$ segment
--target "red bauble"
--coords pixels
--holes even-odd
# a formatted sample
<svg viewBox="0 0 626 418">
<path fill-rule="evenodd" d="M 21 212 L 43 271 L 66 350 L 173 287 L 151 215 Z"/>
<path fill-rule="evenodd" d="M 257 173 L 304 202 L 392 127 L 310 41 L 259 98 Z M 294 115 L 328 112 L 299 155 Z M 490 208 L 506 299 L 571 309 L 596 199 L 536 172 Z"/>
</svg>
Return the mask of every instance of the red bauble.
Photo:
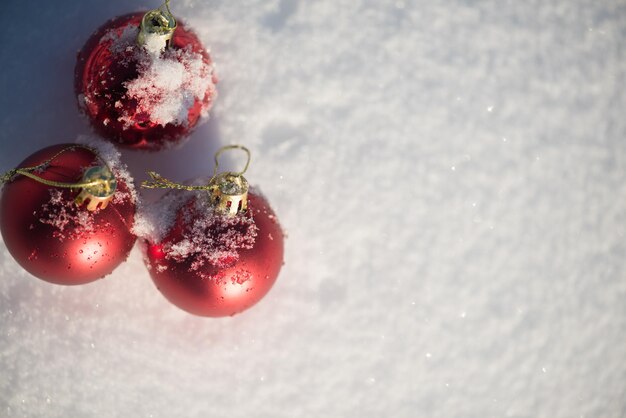
<svg viewBox="0 0 626 418">
<path fill-rule="evenodd" d="M 133 149 L 158 150 L 178 143 L 191 132 L 202 116 L 207 114 L 216 95 L 215 84 L 217 80 L 214 74 L 211 58 L 196 35 L 179 22 L 168 47 L 164 52 L 151 53 L 144 47 L 137 44 L 136 40 L 144 13 L 134 13 L 112 19 L 94 33 L 79 53 L 75 73 L 75 88 L 80 106 L 88 116 L 96 131 L 118 145 Z"/>
<path fill-rule="evenodd" d="M 210 205 L 198 200 L 206 197 L 195 196 L 183 204 L 175 213 L 175 220 L 164 238 L 158 242 L 143 241 L 146 261 L 151 276 L 157 287 L 168 300 L 185 311 L 202 316 L 217 317 L 234 315 L 254 305 L 268 292 L 274 283 L 283 264 L 283 232 L 271 208 L 262 196 L 251 191 L 248 195 L 248 211 L 230 218 L 213 211 Z M 180 196 L 188 192 L 175 192 Z"/>
<path fill-rule="evenodd" d="M 135 198 L 124 179 L 111 167 L 117 181 L 117 189 L 112 201 L 103 209 L 88 211 L 84 205 L 79 207 L 74 201 L 81 191 L 44 185 L 33 179 L 17 174 L 3 186 L 0 196 L 0 230 L 6 246 L 17 262 L 26 270 L 38 278 L 53 283 L 68 285 L 88 283 L 109 274 L 126 259 L 134 244 L 136 238 L 130 231 L 134 221 L 135 211 Z M 41 178 L 52 181 L 66 183 L 81 182 L 85 169 L 102 164 L 93 151 L 85 148 L 73 148 L 59 155 L 46 167 L 36 173 Z M 45 148 L 35 153 L 22 162 L 19 167 L 32 167 L 41 164 L 62 150 L 75 145 L 63 144 Z"/>
</svg>

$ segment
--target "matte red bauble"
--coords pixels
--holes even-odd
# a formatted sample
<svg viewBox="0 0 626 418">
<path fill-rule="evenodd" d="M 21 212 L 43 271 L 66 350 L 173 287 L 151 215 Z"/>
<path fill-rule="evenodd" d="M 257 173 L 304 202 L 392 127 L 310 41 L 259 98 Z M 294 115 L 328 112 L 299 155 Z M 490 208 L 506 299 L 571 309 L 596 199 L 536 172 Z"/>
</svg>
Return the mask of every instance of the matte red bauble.
<svg viewBox="0 0 626 418">
<path fill-rule="evenodd" d="M 50 146 L 36 152 L 7 174 L 0 195 L 0 230 L 4 241 L 10 253 L 23 268 L 40 279 L 56 284 L 73 285 L 87 283 L 107 275 L 126 259 L 136 239 L 130 231 L 134 221 L 135 211 L 135 195 L 126 173 L 120 171 L 119 161 L 109 161 L 92 148 L 69 144 Z M 67 185 L 88 185 L 81 188 Z"/>
<path fill-rule="evenodd" d="M 246 310 L 265 296 L 275 282 L 283 263 L 283 232 L 274 213 L 263 196 L 253 191 L 248 191 L 247 183 L 233 183 L 231 178 L 224 181 L 215 178 L 208 184 L 219 185 L 215 190 L 194 192 L 177 190 L 169 193 L 153 208 L 154 214 L 166 227 L 159 238 L 149 237 L 143 241 L 145 260 L 151 276 L 157 287 L 166 298 L 175 305 L 193 314 L 212 317 L 230 316 Z M 225 173 L 227 178 L 234 173 Z"/>
<path fill-rule="evenodd" d="M 94 33 L 79 52 L 75 72 L 75 88 L 80 108 L 87 114 L 94 129 L 106 138 L 123 147 L 146 150 L 157 150 L 180 143 L 192 130 L 202 116 L 206 116 L 216 96 L 214 67 L 209 55 L 196 35 L 181 22 L 177 22 L 168 10 L 154 10 L 147 13 L 133 13 L 112 19 Z"/>
</svg>

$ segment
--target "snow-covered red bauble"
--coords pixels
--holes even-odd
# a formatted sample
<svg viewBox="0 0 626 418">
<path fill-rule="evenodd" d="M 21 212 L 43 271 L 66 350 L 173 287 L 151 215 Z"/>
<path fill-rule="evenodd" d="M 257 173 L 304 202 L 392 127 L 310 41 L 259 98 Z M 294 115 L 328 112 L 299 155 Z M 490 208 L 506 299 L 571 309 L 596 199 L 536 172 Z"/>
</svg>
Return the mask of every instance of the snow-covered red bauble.
<svg viewBox="0 0 626 418">
<path fill-rule="evenodd" d="M 114 18 L 105 24 L 92 35 L 79 53 L 75 73 L 75 88 L 80 108 L 87 114 L 96 131 L 118 145 L 132 149 L 157 150 L 178 144 L 191 132 L 201 118 L 207 115 L 216 96 L 214 66 L 209 55 L 196 35 L 181 22 L 177 22 L 168 11 L 155 10 L 147 13 L 134 13 Z"/>
<path fill-rule="evenodd" d="M 225 199 L 214 191 L 197 191 L 175 190 L 168 193 L 148 211 L 140 226 L 146 265 L 153 280 L 160 291 L 173 304 L 193 314 L 212 317 L 229 316 L 246 310 L 266 295 L 276 280 L 283 263 L 283 232 L 274 213 L 263 196 L 252 189 L 248 191 L 246 182 L 246 195 L 243 202 Z M 242 190 L 233 185 L 222 184 L 225 194 L 241 195 Z"/>
<path fill-rule="evenodd" d="M 136 196 L 130 176 L 118 159 L 119 155 L 110 144 L 102 144 L 97 148 L 74 144 L 63 144 L 44 148 L 25 159 L 17 168 L 37 168 L 23 173 L 13 170 L 6 178 L 0 194 L 0 230 L 5 244 L 10 253 L 23 268 L 38 278 L 56 284 L 73 285 L 91 282 L 110 273 L 127 258 L 137 238 L 131 233 L 136 209 Z M 57 187 L 42 182 L 64 185 L 93 183 L 93 186 L 82 188 Z"/>
</svg>

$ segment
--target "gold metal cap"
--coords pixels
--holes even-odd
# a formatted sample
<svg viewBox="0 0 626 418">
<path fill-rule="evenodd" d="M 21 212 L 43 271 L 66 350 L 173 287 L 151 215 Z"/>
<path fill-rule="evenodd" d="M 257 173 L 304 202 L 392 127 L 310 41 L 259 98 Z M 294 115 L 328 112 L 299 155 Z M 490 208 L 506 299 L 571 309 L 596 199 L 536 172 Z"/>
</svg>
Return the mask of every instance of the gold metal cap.
<svg viewBox="0 0 626 418">
<path fill-rule="evenodd" d="M 154 47 L 156 44 L 159 50 L 162 50 L 169 45 L 177 25 L 175 18 L 169 9 L 169 0 L 167 0 L 160 8 L 149 11 L 144 15 L 141 22 L 140 29 L 137 39 L 138 45 Z"/>
<path fill-rule="evenodd" d="M 75 203 L 80 206 L 87 201 L 87 210 L 94 211 L 99 208 L 104 209 L 112 199 L 117 187 L 117 182 L 111 171 L 105 166 L 90 167 L 84 174 L 82 180 L 84 185 L 81 192 L 75 199 Z"/>
<path fill-rule="evenodd" d="M 247 210 L 247 206 L 249 185 L 247 181 L 241 174 L 237 173 L 226 172 L 218 175 L 213 178 L 210 183 L 211 189 L 210 188 L 211 197 L 215 210 L 229 216 L 234 216 Z"/>
</svg>

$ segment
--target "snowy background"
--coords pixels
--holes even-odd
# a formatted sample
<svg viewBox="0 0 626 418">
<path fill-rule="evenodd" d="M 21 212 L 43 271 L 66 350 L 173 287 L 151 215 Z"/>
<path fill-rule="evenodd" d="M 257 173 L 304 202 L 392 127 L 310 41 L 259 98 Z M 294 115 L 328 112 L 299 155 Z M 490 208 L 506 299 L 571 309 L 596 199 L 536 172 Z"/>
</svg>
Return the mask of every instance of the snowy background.
<svg viewBox="0 0 626 418">
<path fill-rule="evenodd" d="M 0 241 L 0 417 L 626 417 L 626 3 L 621 0 L 531 1 L 422 1 L 329 0 L 231 1 L 172 0 L 172 10 L 196 30 L 217 63 L 219 97 L 211 117 L 183 148 L 157 154 L 123 153 L 137 180 L 150 168 L 178 181 L 210 173 L 214 149 L 226 143 L 243 143 L 254 152 L 247 178 L 265 192 L 288 234 L 285 265 L 273 290 L 253 309 L 233 318 L 207 319 L 190 316 L 169 304 L 155 289 L 136 249 L 128 261 L 105 280 L 75 288 L 54 286 L 35 279 L 16 265 Z M 2 0 L 0 22 L 0 170 L 4 172 L 44 145 L 73 141 L 90 129 L 77 110 L 72 86 L 75 55 L 90 33 L 112 16 L 158 6 L 158 1 L 76 1 Z"/>
</svg>

